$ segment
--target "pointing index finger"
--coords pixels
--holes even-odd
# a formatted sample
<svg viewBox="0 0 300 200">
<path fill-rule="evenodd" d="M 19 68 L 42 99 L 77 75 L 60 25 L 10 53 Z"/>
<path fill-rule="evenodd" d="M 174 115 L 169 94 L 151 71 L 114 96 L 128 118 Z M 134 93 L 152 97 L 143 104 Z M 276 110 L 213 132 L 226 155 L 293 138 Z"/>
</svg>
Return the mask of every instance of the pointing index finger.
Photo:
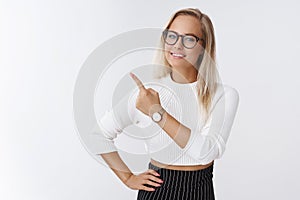
<svg viewBox="0 0 300 200">
<path fill-rule="evenodd" d="M 137 77 L 137 76 L 130 72 L 130 74 L 133 79 L 136 83 L 140 90 L 141 89 L 146 89 L 143 84 Z"/>
</svg>

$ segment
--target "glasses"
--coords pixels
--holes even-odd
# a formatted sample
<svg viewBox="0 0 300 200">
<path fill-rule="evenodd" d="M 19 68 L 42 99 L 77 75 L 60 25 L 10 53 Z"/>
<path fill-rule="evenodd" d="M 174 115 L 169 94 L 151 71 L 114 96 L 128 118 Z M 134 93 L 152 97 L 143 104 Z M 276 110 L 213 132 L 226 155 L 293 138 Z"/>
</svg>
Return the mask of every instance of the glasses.
<svg viewBox="0 0 300 200">
<path fill-rule="evenodd" d="M 194 48 L 199 40 L 205 41 L 203 39 L 194 35 L 181 35 L 174 31 L 171 31 L 166 29 L 166 30 L 163 31 L 163 37 L 165 42 L 170 45 L 173 45 L 178 41 L 179 37 L 182 37 L 182 39 L 181 41 L 184 47 L 190 49 Z"/>
</svg>

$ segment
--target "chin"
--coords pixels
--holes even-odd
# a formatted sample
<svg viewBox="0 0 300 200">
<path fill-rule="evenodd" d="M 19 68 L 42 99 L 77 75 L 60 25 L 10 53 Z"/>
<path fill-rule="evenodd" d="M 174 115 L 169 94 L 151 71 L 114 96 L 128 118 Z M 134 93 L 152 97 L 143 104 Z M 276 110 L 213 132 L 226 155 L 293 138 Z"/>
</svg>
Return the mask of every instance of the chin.
<svg viewBox="0 0 300 200">
<path fill-rule="evenodd" d="M 179 60 L 167 59 L 168 63 L 172 66 L 170 67 L 177 68 L 190 67 L 191 65 L 192 64 L 187 61 L 188 60 L 183 59 Z"/>
</svg>

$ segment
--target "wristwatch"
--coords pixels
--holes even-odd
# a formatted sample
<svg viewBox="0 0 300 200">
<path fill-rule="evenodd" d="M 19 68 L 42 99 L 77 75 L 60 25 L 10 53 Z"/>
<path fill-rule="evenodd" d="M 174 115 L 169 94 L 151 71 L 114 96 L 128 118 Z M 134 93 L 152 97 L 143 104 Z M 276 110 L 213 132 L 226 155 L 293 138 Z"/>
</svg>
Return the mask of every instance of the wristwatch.
<svg viewBox="0 0 300 200">
<path fill-rule="evenodd" d="M 163 107 L 158 111 L 153 113 L 151 117 L 153 121 L 157 123 L 161 121 L 164 113 L 166 112 Z"/>
</svg>

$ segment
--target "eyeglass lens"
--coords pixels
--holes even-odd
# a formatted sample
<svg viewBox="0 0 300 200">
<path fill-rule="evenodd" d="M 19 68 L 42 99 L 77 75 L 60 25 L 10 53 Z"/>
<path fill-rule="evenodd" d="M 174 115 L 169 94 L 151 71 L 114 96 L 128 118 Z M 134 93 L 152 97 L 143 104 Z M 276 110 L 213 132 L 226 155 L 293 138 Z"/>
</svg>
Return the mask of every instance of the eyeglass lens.
<svg viewBox="0 0 300 200">
<path fill-rule="evenodd" d="M 183 45 L 187 48 L 192 48 L 196 45 L 197 41 L 197 38 L 195 36 L 189 35 L 180 35 L 180 36 L 176 33 L 172 31 L 165 31 L 164 34 L 164 38 L 166 43 L 170 45 L 174 45 L 180 37 L 182 37 L 182 41 Z"/>
</svg>

